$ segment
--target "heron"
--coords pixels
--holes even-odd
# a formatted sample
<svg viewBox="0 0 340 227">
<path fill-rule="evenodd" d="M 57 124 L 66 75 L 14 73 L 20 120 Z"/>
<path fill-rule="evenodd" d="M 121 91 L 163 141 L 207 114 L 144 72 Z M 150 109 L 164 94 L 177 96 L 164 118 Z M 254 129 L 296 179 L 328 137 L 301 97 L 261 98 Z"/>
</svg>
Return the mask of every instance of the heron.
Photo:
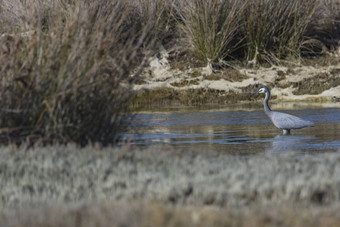
<svg viewBox="0 0 340 227">
<path fill-rule="evenodd" d="M 264 110 L 266 114 L 272 122 L 276 127 L 283 130 L 283 134 L 290 134 L 290 130 L 293 129 L 298 129 L 306 127 L 313 127 L 314 123 L 311 121 L 305 120 L 301 118 L 285 113 L 274 111 L 271 110 L 268 104 L 268 102 L 270 98 L 270 90 L 266 87 L 262 87 L 257 91 L 252 94 L 260 94 L 264 93 L 265 94 L 264 105 Z"/>
</svg>

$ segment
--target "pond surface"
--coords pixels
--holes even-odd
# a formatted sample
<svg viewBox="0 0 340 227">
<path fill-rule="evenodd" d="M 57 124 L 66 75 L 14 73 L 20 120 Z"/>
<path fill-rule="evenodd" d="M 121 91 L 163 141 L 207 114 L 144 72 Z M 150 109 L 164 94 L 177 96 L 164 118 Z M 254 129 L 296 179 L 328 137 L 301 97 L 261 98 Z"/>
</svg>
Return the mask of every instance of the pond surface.
<svg viewBox="0 0 340 227">
<path fill-rule="evenodd" d="M 340 151 L 340 108 L 336 107 L 328 108 L 295 108 L 294 104 L 292 109 L 274 109 L 284 112 L 315 122 L 315 127 L 311 127 L 292 131 L 291 135 L 282 135 L 282 131 L 274 126 L 267 117 L 262 108 L 249 109 L 245 108 L 224 109 L 218 108 L 199 109 L 195 108 L 171 108 L 164 111 L 139 112 L 131 125 L 139 127 L 139 133 L 128 132 L 125 138 L 129 138 L 134 145 L 143 146 L 156 145 L 154 144 L 170 145 L 175 148 L 188 148 L 191 150 L 204 150 L 220 152 L 224 152 L 236 155 L 245 155 L 262 153 L 266 152 L 277 153 L 287 152 L 291 151 L 304 153 L 307 152 L 313 153 L 318 152 Z"/>
</svg>

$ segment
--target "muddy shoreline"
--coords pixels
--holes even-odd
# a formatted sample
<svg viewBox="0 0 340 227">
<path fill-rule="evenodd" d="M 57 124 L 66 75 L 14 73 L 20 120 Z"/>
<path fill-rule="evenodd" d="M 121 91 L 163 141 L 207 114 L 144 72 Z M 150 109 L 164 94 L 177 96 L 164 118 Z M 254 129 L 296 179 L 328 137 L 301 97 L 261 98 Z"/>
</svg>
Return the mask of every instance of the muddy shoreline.
<svg viewBox="0 0 340 227">
<path fill-rule="evenodd" d="M 213 65 L 209 64 L 203 67 L 187 65 L 183 62 L 174 62 L 168 52 L 164 51 L 157 56 L 150 59 L 150 63 L 134 86 L 135 94 L 131 102 L 132 106 L 190 105 L 220 104 L 241 103 L 250 103 L 256 101 L 262 100 L 262 97 L 251 97 L 249 95 L 263 86 L 271 88 L 272 100 L 291 102 L 310 102 L 323 103 L 340 102 L 340 57 L 336 56 L 320 58 L 304 65 L 297 64 L 275 65 L 267 67 L 246 67 L 235 64 L 215 70 Z"/>
</svg>

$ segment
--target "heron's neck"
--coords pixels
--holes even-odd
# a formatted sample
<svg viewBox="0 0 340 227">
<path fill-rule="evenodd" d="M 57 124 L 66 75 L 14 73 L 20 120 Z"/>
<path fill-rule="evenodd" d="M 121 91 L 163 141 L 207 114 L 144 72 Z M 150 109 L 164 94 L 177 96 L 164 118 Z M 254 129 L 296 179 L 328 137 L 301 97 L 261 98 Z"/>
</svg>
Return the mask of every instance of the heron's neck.
<svg viewBox="0 0 340 227">
<path fill-rule="evenodd" d="M 271 110 L 268 104 L 268 103 L 270 96 L 270 91 L 268 91 L 265 93 L 264 108 L 264 109 L 266 113 L 271 112 Z"/>
</svg>

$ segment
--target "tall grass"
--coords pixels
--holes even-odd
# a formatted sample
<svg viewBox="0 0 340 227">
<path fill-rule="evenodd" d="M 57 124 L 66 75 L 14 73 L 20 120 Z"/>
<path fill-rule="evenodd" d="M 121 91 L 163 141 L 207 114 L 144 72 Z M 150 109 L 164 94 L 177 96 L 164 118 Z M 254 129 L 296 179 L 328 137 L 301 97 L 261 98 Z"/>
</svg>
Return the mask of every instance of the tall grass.
<svg viewBox="0 0 340 227">
<path fill-rule="evenodd" d="M 308 0 L 304 1 L 296 0 L 279 0 L 275 1 L 267 0 L 248 0 L 246 9 L 244 15 L 245 26 L 244 27 L 246 39 L 246 46 L 247 58 L 254 61 L 255 63 L 263 61 L 271 61 L 277 59 L 283 59 L 292 57 L 296 59 L 300 57 L 303 47 L 311 41 L 308 37 L 305 36 L 307 30 L 310 26 L 318 4 L 318 0 Z"/>
<path fill-rule="evenodd" d="M 205 60 L 209 59 L 213 61 L 217 61 L 220 59 L 224 59 L 230 55 L 237 47 L 240 42 L 238 35 L 238 31 L 241 27 L 240 13 L 242 10 L 242 5 L 238 1 L 228 0 L 218 0 L 214 1 L 208 0 L 191 0 L 189 1 L 184 1 L 180 6 L 179 14 L 180 14 L 183 24 L 181 27 L 183 33 L 187 39 L 191 48 L 197 55 Z"/>
<path fill-rule="evenodd" d="M 0 123 L 2 130 L 2 139 L 9 138 L 14 141 L 28 138 L 45 142 L 68 142 L 73 141 L 83 145 L 89 142 L 99 142 L 104 144 L 113 143 L 122 129 L 128 115 L 128 101 L 131 95 L 131 84 L 138 76 L 148 54 L 148 48 L 152 44 L 154 23 L 151 19 L 151 15 L 142 15 L 135 5 L 124 1 L 108 1 L 104 0 L 94 1 L 55 1 L 51 0 L 47 1 L 31 0 L 33 1 L 3 1 L 1 7 L 4 12 L 8 12 L 10 16 L 2 16 L 1 20 L 2 24 L 9 23 L 13 25 L 3 29 L 0 41 L 0 93 Z M 21 13 L 13 16 L 10 12 L 11 6 Z"/>
<path fill-rule="evenodd" d="M 335 48 L 340 46 L 340 1 L 334 0 L 320 0 L 319 7 L 317 11 L 317 15 L 314 20 L 314 30 L 310 31 L 310 36 L 314 36 L 316 39 L 320 40 L 321 44 L 328 49 L 334 50 Z"/>
<path fill-rule="evenodd" d="M 244 0 L 240 1 L 222 0 L 213 1 L 209 0 L 187 0 L 177 6 L 181 18 L 180 22 L 182 35 L 187 41 L 193 52 L 198 56 L 204 59 L 210 59 L 214 62 L 228 58 L 236 58 L 249 61 L 251 60 L 256 64 L 264 62 L 277 62 L 286 59 L 300 59 L 302 55 L 314 55 L 322 42 L 326 42 L 321 35 L 315 36 L 317 25 L 324 27 L 328 26 L 328 34 L 332 37 L 339 39 L 338 29 L 339 25 L 339 10 L 337 11 L 339 4 L 337 0 L 279 0 L 275 1 L 269 0 Z M 328 23 L 321 23 L 320 17 Z"/>
</svg>

